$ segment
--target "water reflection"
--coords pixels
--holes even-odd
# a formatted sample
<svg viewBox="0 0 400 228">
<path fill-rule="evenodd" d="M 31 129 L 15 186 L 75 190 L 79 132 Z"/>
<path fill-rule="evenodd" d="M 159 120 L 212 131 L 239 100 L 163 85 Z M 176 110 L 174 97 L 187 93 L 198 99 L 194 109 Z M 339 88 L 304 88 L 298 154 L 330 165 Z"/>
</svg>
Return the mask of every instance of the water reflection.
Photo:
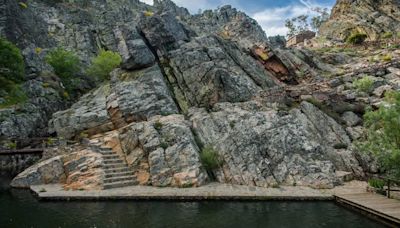
<svg viewBox="0 0 400 228">
<path fill-rule="evenodd" d="M 5 188 L 3 179 L 0 186 L 0 227 L 38 227 L 42 228 L 51 227 L 111 227 L 151 227 L 160 228 L 181 227 L 198 228 L 227 227 L 231 228 L 240 227 L 250 228 L 265 227 L 350 227 L 355 228 L 384 227 L 380 224 L 376 223 L 361 215 L 347 210 L 329 202 L 143 202 L 127 201 L 105 202 L 39 202 L 31 195 L 29 191 L 13 190 Z"/>
</svg>

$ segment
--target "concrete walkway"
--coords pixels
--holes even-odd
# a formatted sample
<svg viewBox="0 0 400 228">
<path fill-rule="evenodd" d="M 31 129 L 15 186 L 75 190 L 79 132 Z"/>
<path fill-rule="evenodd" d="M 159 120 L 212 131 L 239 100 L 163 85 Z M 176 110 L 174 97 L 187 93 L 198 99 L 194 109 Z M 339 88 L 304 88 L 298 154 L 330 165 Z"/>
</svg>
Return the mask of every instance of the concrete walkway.
<svg viewBox="0 0 400 228">
<path fill-rule="evenodd" d="M 277 188 L 267 188 L 232 185 L 213 183 L 197 188 L 173 188 L 169 187 L 161 188 L 146 186 L 133 186 L 104 190 L 82 191 L 65 191 L 61 185 L 42 185 L 32 186 L 31 189 L 40 199 L 47 200 L 113 200 L 120 199 L 143 200 L 333 200 L 335 194 L 341 194 L 359 192 L 365 192 L 366 186 L 366 182 L 353 181 L 345 184 L 334 189 L 320 190 L 314 189 L 307 187 L 295 186 L 284 186 Z"/>
</svg>

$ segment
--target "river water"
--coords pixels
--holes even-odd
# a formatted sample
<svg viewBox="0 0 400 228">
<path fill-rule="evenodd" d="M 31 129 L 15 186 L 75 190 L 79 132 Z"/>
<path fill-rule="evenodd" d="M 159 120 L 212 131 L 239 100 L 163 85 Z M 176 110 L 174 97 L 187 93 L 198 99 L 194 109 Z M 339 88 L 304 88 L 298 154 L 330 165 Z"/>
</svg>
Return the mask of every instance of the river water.
<svg viewBox="0 0 400 228">
<path fill-rule="evenodd" d="M 162 228 L 186 227 L 191 228 L 212 228 L 216 227 L 239 228 L 251 228 L 266 227 L 279 228 L 302 227 L 311 228 L 315 227 L 350 228 L 375 228 L 384 227 L 383 225 L 371 220 L 364 216 L 341 207 L 332 202 L 284 202 L 280 201 L 260 202 L 174 202 L 132 201 L 84 202 L 39 202 L 27 190 L 16 190 L 8 188 L 8 180 L 0 179 L 0 228 L 14 227 L 18 228 L 29 227 L 47 228 L 66 227 L 76 228 L 83 227 L 105 227 L 109 228 L 120 227 L 145 228 L 149 227 Z"/>
</svg>

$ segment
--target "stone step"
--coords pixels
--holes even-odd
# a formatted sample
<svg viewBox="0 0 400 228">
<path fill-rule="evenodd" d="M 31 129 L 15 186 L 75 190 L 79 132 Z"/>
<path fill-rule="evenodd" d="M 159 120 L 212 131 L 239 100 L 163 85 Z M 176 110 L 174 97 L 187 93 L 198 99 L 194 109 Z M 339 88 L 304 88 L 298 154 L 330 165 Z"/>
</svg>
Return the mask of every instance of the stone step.
<svg viewBox="0 0 400 228">
<path fill-rule="evenodd" d="M 117 155 L 113 152 L 100 152 L 101 155 L 104 156 L 113 155 Z"/>
<path fill-rule="evenodd" d="M 123 160 L 119 158 L 117 159 L 105 159 L 103 160 L 104 164 L 125 164 Z"/>
<path fill-rule="evenodd" d="M 121 173 L 125 172 L 129 172 L 131 171 L 126 165 L 125 167 L 119 168 L 112 168 L 104 169 L 104 170 L 107 176 L 107 174 Z"/>
<path fill-rule="evenodd" d="M 103 167 L 104 170 L 108 169 L 123 168 L 128 168 L 128 166 L 124 163 L 117 163 L 115 164 L 104 164 Z"/>
<path fill-rule="evenodd" d="M 348 182 L 354 180 L 354 174 L 352 172 L 340 171 L 336 171 L 336 176 L 343 182 Z"/>
<path fill-rule="evenodd" d="M 134 174 L 134 172 L 132 171 L 126 171 L 122 172 L 112 172 L 110 173 L 106 172 L 105 177 L 106 178 L 118 177 L 131 175 L 132 177 Z"/>
<path fill-rule="evenodd" d="M 129 181 L 124 181 L 109 183 L 104 184 L 103 187 L 104 189 L 108 189 L 115 188 L 124 187 L 128 186 L 135 185 L 136 181 L 132 180 L 127 180 Z"/>
<path fill-rule="evenodd" d="M 104 179 L 104 183 L 114 183 L 124 181 L 134 180 L 134 176 L 130 175 L 126 175 L 128 176 L 124 176 L 114 177 L 106 178 Z"/>
<path fill-rule="evenodd" d="M 107 154 L 102 156 L 104 160 L 109 159 L 116 159 L 120 158 L 120 156 L 116 154 Z"/>
</svg>

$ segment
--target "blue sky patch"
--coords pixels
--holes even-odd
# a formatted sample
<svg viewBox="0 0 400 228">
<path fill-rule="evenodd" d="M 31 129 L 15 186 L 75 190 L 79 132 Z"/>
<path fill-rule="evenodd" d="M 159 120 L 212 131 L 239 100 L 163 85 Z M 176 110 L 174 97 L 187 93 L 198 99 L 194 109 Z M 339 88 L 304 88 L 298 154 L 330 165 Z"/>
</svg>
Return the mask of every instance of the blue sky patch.
<svg viewBox="0 0 400 228">
<path fill-rule="evenodd" d="M 196 13 L 200 10 L 211 9 L 215 9 L 220 6 L 229 4 L 245 12 L 258 21 L 258 22 L 263 28 L 268 36 L 281 35 L 286 35 L 287 31 L 284 25 L 286 19 L 298 16 L 302 14 L 308 14 L 313 15 L 311 8 L 317 7 L 328 8 L 332 8 L 336 1 L 334 0 L 172 0 L 178 5 L 188 8 L 192 13 Z M 140 0 L 151 5 L 153 0 Z"/>
</svg>

